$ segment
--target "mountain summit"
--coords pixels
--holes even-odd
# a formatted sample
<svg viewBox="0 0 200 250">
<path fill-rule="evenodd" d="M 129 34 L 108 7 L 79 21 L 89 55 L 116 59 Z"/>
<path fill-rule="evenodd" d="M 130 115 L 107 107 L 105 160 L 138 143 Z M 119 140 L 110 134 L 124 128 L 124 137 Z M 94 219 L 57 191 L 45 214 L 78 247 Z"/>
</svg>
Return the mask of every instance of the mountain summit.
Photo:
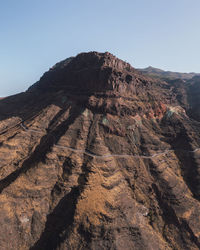
<svg viewBox="0 0 200 250">
<path fill-rule="evenodd" d="M 64 89 L 68 91 L 76 93 L 82 91 L 90 93 L 97 92 L 105 92 L 111 90 L 116 90 L 118 85 L 117 80 L 114 85 L 113 73 L 123 72 L 123 77 L 121 74 L 121 82 L 125 81 L 129 84 L 131 76 L 124 76 L 125 73 L 134 75 L 136 71 L 127 63 L 117 58 L 108 52 L 104 53 L 91 52 L 89 53 L 82 53 L 77 56 L 73 58 L 69 58 L 57 64 L 51 68 L 49 72 L 45 73 L 38 83 L 37 83 L 28 90 L 31 91 L 34 89 L 51 89 L 54 91 L 60 89 Z M 115 76 L 115 79 L 119 78 L 120 74 Z"/>
<path fill-rule="evenodd" d="M 89 52 L 80 54 L 58 63 L 42 76 L 40 80 L 23 93 L 0 100 L 0 225 L 0 247 L 5 250 L 28 249 L 34 250 L 73 249 L 164 249 L 200 249 L 200 202 L 200 112 L 199 105 L 200 81 L 198 77 L 189 81 L 177 80 L 160 80 L 144 75 L 129 64 L 108 53 Z"/>
</svg>

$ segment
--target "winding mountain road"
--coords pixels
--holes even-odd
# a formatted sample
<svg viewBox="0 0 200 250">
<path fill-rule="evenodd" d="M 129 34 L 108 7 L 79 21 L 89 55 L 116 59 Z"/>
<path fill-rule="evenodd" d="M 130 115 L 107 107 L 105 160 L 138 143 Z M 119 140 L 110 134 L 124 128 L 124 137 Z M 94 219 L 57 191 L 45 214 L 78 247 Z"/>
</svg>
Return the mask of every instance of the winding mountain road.
<svg viewBox="0 0 200 250">
<path fill-rule="evenodd" d="M 115 158 L 130 158 L 130 157 L 146 159 L 151 159 L 157 157 L 161 155 L 164 155 L 168 153 L 168 152 L 172 152 L 175 150 L 168 149 L 162 152 L 156 153 L 155 153 L 152 155 L 137 155 L 129 154 L 131 155 L 125 154 L 116 154 L 98 155 L 93 153 L 86 150 L 71 148 L 73 147 L 64 146 L 60 145 L 56 144 L 58 145 L 54 145 L 54 147 L 64 149 L 66 149 L 76 153 L 83 154 L 84 154 L 91 157 L 98 159 L 102 159 L 114 157 Z M 42 131 L 37 130 L 28 128 L 24 126 L 23 122 L 22 122 L 19 124 L 22 129 L 27 132 L 42 133 Z M 187 151 L 185 152 L 194 153 L 200 150 L 200 148 L 197 148 L 191 151 Z"/>
<path fill-rule="evenodd" d="M 123 154 L 115 154 L 101 155 L 97 155 L 93 153 L 86 150 L 77 149 L 70 147 L 59 145 L 54 145 L 54 147 L 63 149 L 67 149 L 73 152 L 80 153 L 90 156 L 94 158 L 100 159 L 113 157 L 118 158 L 127 158 L 131 157 L 138 158 L 149 159 L 154 158 L 161 155 L 166 154 L 169 152 L 173 152 L 175 150 L 166 150 L 162 152 L 156 153 L 155 154 L 146 156 L 147 155 L 137 155 L 129 154 L 131 155 Z M 200 148 L 198 148 L 193 151 L 188 151 L 191 152 L 197 152 Z"/>
</svg>

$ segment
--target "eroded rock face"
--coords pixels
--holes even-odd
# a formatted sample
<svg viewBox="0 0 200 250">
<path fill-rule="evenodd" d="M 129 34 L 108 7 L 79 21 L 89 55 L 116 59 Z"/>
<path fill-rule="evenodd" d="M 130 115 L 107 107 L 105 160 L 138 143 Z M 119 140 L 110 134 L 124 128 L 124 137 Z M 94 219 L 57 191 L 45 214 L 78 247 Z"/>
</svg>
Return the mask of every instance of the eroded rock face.
<svg viewBox="0 0 200 250">
<path fill-rule="evenodd" d="M 198 120 L 194 120 L 187 111 L 188 100 L 180 97 L 180 84 L 172 88 L 171 83 L 153 79 L 143 75 L 126 63 L 107 53 L 90 52 L 81 54 L 57 64 L 26 92 L 0 101 L 0 241 L 1 249 L 30 249 L 34 250 L 59 249 L 200 249 L 200 205 L 199 201 L 200 189 L 200 128 Z M 185 89 L 182 93 L 189 93 Z"/>
</svg>

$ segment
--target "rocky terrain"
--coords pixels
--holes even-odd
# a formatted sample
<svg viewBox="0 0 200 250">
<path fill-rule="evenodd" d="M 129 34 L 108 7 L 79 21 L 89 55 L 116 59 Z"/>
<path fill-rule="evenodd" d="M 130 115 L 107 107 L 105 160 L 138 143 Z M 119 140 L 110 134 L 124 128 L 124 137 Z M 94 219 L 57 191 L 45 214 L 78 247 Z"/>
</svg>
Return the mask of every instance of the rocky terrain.
<svg viewBox="0 0 200 250">
<path fill-rule="evenodd" d="M 99 249 L 135 250 L 200 249 L 200 112 L 199 108 L 200 92 L 200 81 L 197 76 L 188 80 L 165 80 L 150 78 L 109 53 L 90 52 L 81 54 L 58 63 L 42 76 L 40 80 L 23 93 L 0 100 L 0 250 L 38 250 Z"/>
<path fill-rule="evenodd" d="M 176 79 L 189 80 L 196 76 L 200 76 L 200 74 L 198 73 L 192 73 L 194 72 L 188 73 L 182 73 L 176 72 L 166 71 L 156 68 L 149 66 L 149 67 L 142 69 L 138 69 L 145 75 L 149 75 L 147 76 L 155 77 L 163 79 Z"/>
</svg>

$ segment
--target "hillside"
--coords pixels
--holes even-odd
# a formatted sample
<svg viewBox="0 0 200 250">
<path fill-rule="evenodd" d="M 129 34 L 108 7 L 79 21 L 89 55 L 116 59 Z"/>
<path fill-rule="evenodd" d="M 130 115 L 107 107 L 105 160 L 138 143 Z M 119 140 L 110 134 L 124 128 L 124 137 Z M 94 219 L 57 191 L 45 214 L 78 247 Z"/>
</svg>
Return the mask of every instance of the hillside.
<svg viewBox="0 0 200 250">
<path fill-rule="evenodd" d="M 34 250 L 99 249 L 135 249 L 139 250 L 156 249 L 200 249 L 200 125 L 199 106 L 200 82 L 198 77 L 185 81 L 181 79 L 165 81 L 144 75 L 129 64 L 108 53 L 89 52 L 81 54 L 58 63 L 42 76 L 40 80 L 23 93 L 5 98 L 0 102 L 0 247 L 5 250 L 28 249 Z"/>
</svg>

